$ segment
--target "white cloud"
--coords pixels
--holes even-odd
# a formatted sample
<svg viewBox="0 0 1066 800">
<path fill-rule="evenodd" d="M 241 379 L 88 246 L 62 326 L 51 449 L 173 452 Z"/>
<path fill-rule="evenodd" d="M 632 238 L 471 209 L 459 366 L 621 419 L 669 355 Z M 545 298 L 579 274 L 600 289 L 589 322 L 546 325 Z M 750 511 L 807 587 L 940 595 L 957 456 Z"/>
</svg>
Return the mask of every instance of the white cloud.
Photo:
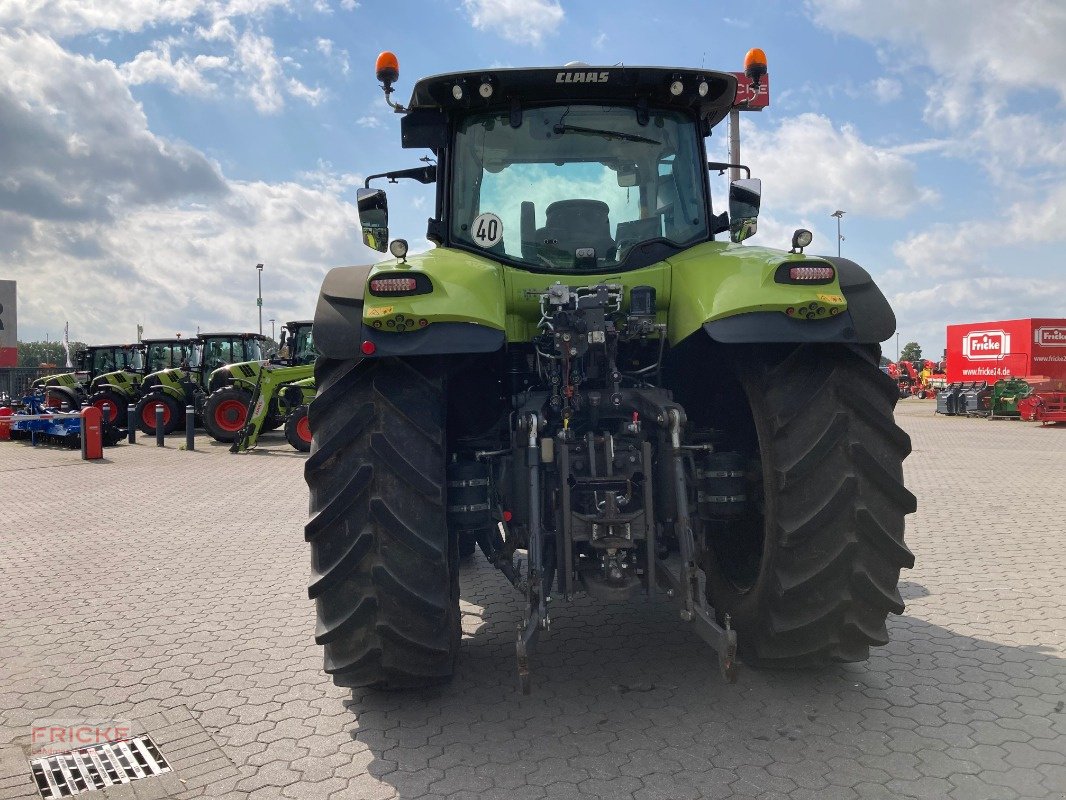
<svg viewBox="0 0 1066 800">
<path fill-rule="evenodd" d="M 356 124 L 362 127 L 369 128 L 380 128 L 384 127 L 384 124 L 378 116 L 374 115 L 365 115 L 360 117 L 356 120 Z"/>
<path fill-rule="evenodd" d="M 0 210 L 36 219 L 101 221 L 111 218 L 119 207 L 162 202 L 193 194 L 216 195 L 226 191 L 217 167 L 193 148 L 159 139 L 149 131 L 144 113 L 131 96 L 115 65 L 64 52 L 52 39 L 35 34 L 18 33 L 11 35 L 0 32 L 0 140 L 6 144 L 0 149 Z"/>
<path fill-rule="evenodd" d="M 286 87 L 287 91 L 290 95 L 307 101 L 310 105 L 315 106 L 321 102 L 325 94 L 324 90 L 319 87 L 313 89 L 295 78 L 289 77 L 286 82 Z"/>
<path fill-rule="evenodd" d="M 358 8 L 359 8 L 360 4 L 355 0 L 341 0 L 340 4 L 342 9 L 349 11 L 353 11 Z"/>
<path fill-rule="evenodd" d="M 155 136 L 117 66 L 68 53 L 44 35 L 0 33 L 0 175 L 0 272 L 20 280 L 20 316 L 29 335 L 39 335 L 56 320 L 69 320 L 74 339 L 130 338 L 138 321 L 146 322 L 148 335 L 203 328 L 252 328 L 256 321 L 254 264 L 265 262 L 264 293 L 267 313 L 280 319 L 306 318 L 311 314 L 318 286 L 328 266 L 375 259 L 361 243 L 355 206 L 344 198 L 360 177 L 334 173 L 328 164 L 297 182 L 231 181 L 197 150 Z"/>
<path fill-rule="evenodd" d="M 803 213 L 822 213 L 834 207 L 874 217 L 900 218 L 921 204 L 933 202 L 937 196 L 935 190 L 917 185 L 914 165 L 894 149 L 865 143 L 855 129 L 847 125 L 837 127 L 825 116 L 810 113 L 784 119 L 776 129 L 765 129 L 746 119 L 742 122 L 742 160 L 751 166 L 754 175 L 773 176 L 763 193 L 773 207 L 793 209 Z"/>
<path fill-rule="evenodd" d="M 565 15 L 557 0 L 462 0 L 474 29 L 496 32 L 505 39 L 517 43 L 539 45 L 545 36 L 553 34 L 561 23 Z"/>
<path fill-rule="evenodd" d="M 223 70 L 229 67 L 229 59 L 224 56 L 199 55 L 192 58 L 184 55 L 175 61 L 171 55 L 170 45 L 164 42 L 156 44 L 156 49 L 143 51 L 120 67 L 120 73 L 129 85 L 139 85 L 149 83 L 161 83 L 181 93 L 205 95 L 217 87 L 206 78 L 206 73 L 215 70 Z"/>
<path fill-rule="evenodd" d="M 302 99 L 313 105 L 317 105 L 325 95 L 321 88 L 311 88 L 297 79 L 283 74 L 282 61 L 275 52 L 273 40 L 267 36 L 245 31 L 236 43 L 236 52 L 239 68 L 246 78 L 249 95 L 253 103 L 261 113 L 272 114 L 281 111 L 285 104 L 284 93 Z M 294 63 L 290 58 L 286 63 Z"/>
<path fill-rule="evenodd" d="M 594 39 L 592 43 L 593 48 L 599 50 L 603 50 L 608 40 L 608 35 L 604 32 L 600 32 Z"/>
<path fill-rule="evenodd" d="M 878 280 L 896 313 L 901 342 L 919 341 L 927 354 L 938 357 L 944 348 L 946 325 L 989 320 L 1061 316 L 1061 282 L 1050 279 L 1030 277 L 965 275 L 916 288 L 912 276 L 889 275 Z M 895 356 L 894 341 L 886 349 L 886 355 Z"/>
<path fill-rule="evenodd" d="M 204 16 L 211 16 L 216 23 L 229 17 L 261 14 L 275 7 L 288 7 L 292 0 L 107 0 L 103 2 L 87 2 L 83 0 L 0 0 L 0 27 L 22 28 L 45 32 L 58 37 L 72 36 L 97 31 L 134 32 L 159 25 L 180 23 Z"/>
<path fill-rule="evenodd" d="M 898 99 L 902 94 L 902 84 L 894 78 L 880 77 L 870 82 L 870 88 L 879 103 L 888 103 Z"/>
<path fill-rule="evenodd" d="M 317 50 L 327 56 L 332 55 L 333 49 L 333 41 L 326 38 L 318 38 L 316 41 L 316 46 Z"/>
<path fill-rule="evenodd" d="M 276 113 L 284 107 L 284 100 L 280 86 L 282 74 L 281 66 L 275 53 L 273 43 L 269 37 L 246 32 L 239 39 L 236 50 L 238 60 L 241 70 L 247 78 L 250 98 L 258 110 L 263 113 Z"/>
<path fill-rule="evenodd" d="M 828 29 L 843 32 L 871 41 L 888 43 L 904 50 L 915 60 L 926 65 L 955 82 L 980 82 L 1003 90 L 1048 88 L 1056 92 L 1066 101 L 1066 49 L 1061 45 L 1066 38 L 1066 5 L 1058 0 L 1027 0 L 1015 3 L 1003 3 L 998 0 L 941 0 L 932 6 L 924 0 L 808 0 L 815 22 Z"/>
</svg>

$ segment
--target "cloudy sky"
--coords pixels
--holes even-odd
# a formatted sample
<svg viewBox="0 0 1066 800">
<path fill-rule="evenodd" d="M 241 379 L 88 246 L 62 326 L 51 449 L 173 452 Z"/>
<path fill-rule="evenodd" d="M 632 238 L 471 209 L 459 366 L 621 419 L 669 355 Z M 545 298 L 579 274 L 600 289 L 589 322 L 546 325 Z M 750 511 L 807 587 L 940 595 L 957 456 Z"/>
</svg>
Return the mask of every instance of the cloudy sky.
<svg viewBox="0 0 1066 800">
<path fill-rule="evenodd" d="M 373 76 L 374 57 L 385 48 L 400 55 L 402 101 L 420 75 L 488 66 L 643 63 L 738 70 L 748 47 L 761 46 L 770 58 L 772 107 L 744 119 L 743 158 L 764 181 L 763 214 L 755 243 L 787 248 L 792 228 L 815 231 L 814 253 L 836 250 L 834 209 L 844 209 L 842 252 L 868 267 L 894 302 L 902 338 L 939 353 L 948 323 L 1030 316 L 1065 316 L 1066 170 L 1066 5 L 1059 0 L 821 0 L 758 3 L 520 0 L 0 0 L 0 279 L 18 279 L 20 339 L 55 338 L 69 320 L 72 340 L 132 339 L 139 321 L 148 336 L 215 328 L 256 328 L 256 263 L 263 262 L 264 318 L 308 318 L 326 268 L 371 259 L 359 239 L 353 192 L 367 173 L 418 165 L 419 152 L 399 149 L 399 120 L 384 104 Z M 422 244 L 432 197 L 427 187 L 400 185 L 389 189 L 393 233 Z M 725 157 L 724 126 L 710 140 L 715 155 Z"/>
</svg>

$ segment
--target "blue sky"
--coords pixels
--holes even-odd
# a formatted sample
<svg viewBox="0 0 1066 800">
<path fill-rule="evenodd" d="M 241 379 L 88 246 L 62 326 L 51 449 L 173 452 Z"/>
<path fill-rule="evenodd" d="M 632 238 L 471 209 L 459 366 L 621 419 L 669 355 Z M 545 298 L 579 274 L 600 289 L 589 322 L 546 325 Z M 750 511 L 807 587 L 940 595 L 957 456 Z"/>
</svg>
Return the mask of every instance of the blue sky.
<svg viewBox="0 0 1066 800">
<path fill-rule="evenodd" d="M 373 59 L 384 48 L 399 54 L 401 102 L 421 75 L 486 66 L 641 63 L 738 70 L 748 47 L 760 46 L 769 54 L 772 108 L 744 118 L 742 155 L 765 184 L 760 232 L 752 243 L 785 247 L 795 226 L 815 231 L 814 253 L 836 251 L 834 209 L 844 209 L 842 252 L 870 269 L 896 307 L 901 336 L 939 354 L 947 323 L 1031 316 L 1066 316 L 1061 250 L 1066 237 L 1066 30 L 1066 7 L 1060 2 L 993 3 L 982 0 L 811 0 L 805 3 L 569 2 L 562 0 L 428 0 L 424 2 L 320 0 L 0 0 L 0 278 L 19 280 L 20 338 L 56 337 L 69 320 L 72 339 L 131 339 L 140 321 L 148 334 L 256 326 L 254 264 L 264 262 L 264 317 L 282 320 L 311 316 L 320 279 L 329 266 L 372 260 L 359 238 L 353 199 L 364 174 L 415 165 L 421 153 L 399 148 L 399 118 L 385 106 L 373 75 Z M 389 186 L 392 232 L 422 246 L 432 196 L 425 186 Z M 711 138 L 712 153 L 725 157 L 726 131 L 722 125 Z"/>
</svg>

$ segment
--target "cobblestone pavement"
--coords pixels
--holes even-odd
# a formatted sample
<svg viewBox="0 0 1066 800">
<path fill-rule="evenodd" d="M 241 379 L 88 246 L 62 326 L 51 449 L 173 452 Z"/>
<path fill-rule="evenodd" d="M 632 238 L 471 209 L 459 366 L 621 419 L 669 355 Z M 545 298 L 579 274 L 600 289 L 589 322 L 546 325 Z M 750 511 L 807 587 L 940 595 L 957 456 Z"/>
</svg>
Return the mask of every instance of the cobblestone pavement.
<svg viewBox="0 0 1066 800">
<path fill-rule="evenodd" d="M 907 533 L 918 564 L 903 576 L 907 615 L 889 620 L 893 642 L 866 662 L 813 672 L 758 672 L 745 668 L 733 687 L 720 681 L 711 653 L 668 607 L 609 607 L 585 600 L 559 608 L 534 660 L 535 694 L 523 698 L 516 690 L 513 642 L 518 606 L 501 576 L 480 562 L 462 567 L 464 639 L 459 672 L 451 686 L 415 694 L 345 692 L 324 678 L 305 586 L 310 558 L 301 534 L 307 506 L 299 456 L 274 434 L 260 451 L 239 457 L 201 438 L 197 452 L 182 452 L 176 437 L 161 451 L 148 442 L 107 449 L 107 463 L 82 463 L 74 453 L 0 442 L 0 797 L 33 797 L 26 761 L 30 724 L 41 719 L 125 719 L 154 736 L 175 767 L 171 777 L 141 780 L 110 796 L 374 798 L 780 798 L 1037 798 L 1066 796 L 1066 490 L 1066 430 L 1021 423 L 934 417 L 931 402 L 907 400 L 898 413 L 916 448 L 905 469 L 920 504 Z"/>
</svg>

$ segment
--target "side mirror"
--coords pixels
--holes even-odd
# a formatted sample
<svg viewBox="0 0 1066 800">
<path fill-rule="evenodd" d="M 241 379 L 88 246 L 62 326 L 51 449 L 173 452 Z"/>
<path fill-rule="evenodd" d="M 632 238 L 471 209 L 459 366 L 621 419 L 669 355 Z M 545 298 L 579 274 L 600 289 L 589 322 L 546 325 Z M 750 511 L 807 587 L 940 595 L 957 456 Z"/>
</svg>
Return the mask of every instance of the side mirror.
<svg viewBox="0 0 1066 800">
<path fill-rule="evenodd" d="M 631 166 L 627 166 L 617 168 L 617 185 L 620 187 L 633 187 L 639 185 L 639 176 L 638 169 L 635 165 Z"/>
<path fill-rule="evenodd" d="M 736 179 L 731 182 L 729 194 L 730 239 L 734 242 L 739 243 L 754 235 L 757 230 L 757 218 L 759 213 L 761 198 L 761 179 Z"/>
<path fill-rule="evenodd" d="M 388 215 L 386 194 L 383 190 L 371 188 L 359 188 L 356 195 L 363 240 L 367 246 L 380 252 L 386 252 L 388 241 Z"/>
</svg>

